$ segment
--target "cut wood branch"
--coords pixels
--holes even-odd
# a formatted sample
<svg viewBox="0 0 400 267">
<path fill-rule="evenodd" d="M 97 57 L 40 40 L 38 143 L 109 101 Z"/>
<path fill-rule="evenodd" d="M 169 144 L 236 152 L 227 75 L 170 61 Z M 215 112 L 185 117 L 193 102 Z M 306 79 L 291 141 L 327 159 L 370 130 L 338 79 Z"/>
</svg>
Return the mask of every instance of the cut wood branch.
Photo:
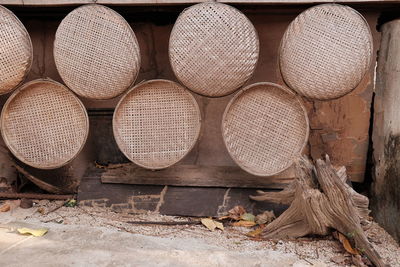
<svg viewBox="0 0 400 267">
<path fill-rule="evenodd" d="M 362 228 L 362 223 L 368 219 L 369 212 L 368 207 L 368 198 L 356 192 L 346 183 L 347 179 L 345 168 L 336 169 L 331 165 L 328 155 L 325 161 L 320 159 L 316 161 L 315 166 L 308 160 L 303 157 L 298 163 L 296 169 L 296 178 L 288 188 L 280 192 L 273 192 L 273 193 L 258 191 L 259 196 L 250 196 L 253 200 L 260 201 L 267 201 L 286 204 L 291 206 L 275 220 L 266 226 L 263 232 L 264 238 L 297 238 L 312 234 L 317 235 L 326 235 L 331 233 L 332 229 L 335 229 L 347 237 L 350 241 L 354 242 L 356 248 L 359 252 L 364 254 L 377 266 L 385 266 L 381 258 L 369 242 Z"/>
</svg>

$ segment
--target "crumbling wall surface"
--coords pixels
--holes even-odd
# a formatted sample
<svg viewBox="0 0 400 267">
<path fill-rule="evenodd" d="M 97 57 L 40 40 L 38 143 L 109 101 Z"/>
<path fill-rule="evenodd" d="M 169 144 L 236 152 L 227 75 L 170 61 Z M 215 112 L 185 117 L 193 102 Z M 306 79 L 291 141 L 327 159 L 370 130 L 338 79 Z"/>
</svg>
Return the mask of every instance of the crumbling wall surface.
<svg viewBox="0 0 400 267">
<path fill-rule="evenodd" d="M 382 39 L 379 52 L 375 96 L 373 134 L 372 136 L 374 168 L 372 190 L 372 198 L 371 205 L 375 219 L 395 238 L 400 242 L 400 229 L 398 226 L 400 215 L 400 110 L 399 106 L 400 100 L 400 20 L 395 20 L 382 25 Z"/>
</svg>

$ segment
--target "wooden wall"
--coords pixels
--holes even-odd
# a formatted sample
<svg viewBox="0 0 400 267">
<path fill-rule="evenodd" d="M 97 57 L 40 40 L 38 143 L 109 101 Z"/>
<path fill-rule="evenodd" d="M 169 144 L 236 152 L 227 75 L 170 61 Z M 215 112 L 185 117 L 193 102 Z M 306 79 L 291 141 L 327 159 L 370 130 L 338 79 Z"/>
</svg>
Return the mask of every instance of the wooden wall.
<svg viewBox="0 0 400 267">
<path fill-rule="evenodd" d="M 370 111 L 373 87 L 374 65 L 371 70 L 357 89 L 345 97 L 332 101 L 320 102 L 322 101 L 306 102 L 309 113 L 311 128 L 310 140 L 307 150 L 315 159 L 325 152 L 329 154 L 334 164 L 347 166 L 352 181 L 362 182 L 364 178 L 369 138 Z M 142 66 L 137 82 L 157 78 L 176 80 L 172 72 L 168 59 L 168 39 L 176 17 L 184 7 L 175 7 L 152 8 L 138 7 L 115 7 L 130 23 L 137 36 L 141 50 Z M 277 54 L 280 40 L 288 24 L 306 7 L 302 6 L 282 8 L 276 7 L 238 6 L 254 24 L 258 32 L 260 40 L 260 59 L 255 74 L 247 84 L 263 81 L 282 83 L 277 70 Z M 10 7 L 27 27 L 32 39 L 34 50 L 34 60 L 32 69 L 28 76 L 27 80 L 46 77 L 62 82 L 55 67 L 52 50 L 55 32 L 61 20 L 73 7 L 54 8 Z M 95 160 L 105 163 L 114 163 L 126 161 L 115 146 L 110 128 L 112 111 L 119 98 L 107 101 L 95 101 L 82 99 L 89 111 L 91 123 L 90 137 L 86 148 L 72 164 L 63 169 L 69 179 L 80 179 L 89 163 Z M 195 95 L 201 109 L 204 123 L 200 140 L 193 150 L 180 164 L 190 164 L 218 166 L 235 166 L 223 144 L 220 127 L 222 115 L 226 105 L 232 96 L 212 99 Z M 378 14 L 376 10 L 359 10 L 369 22 L 373 34 L 375 48 L 378 48 L 379 36 L 375 29 Z M 1 96 L 0 99 L 3 103 L 8 96 Z M 35 171 L 40 176 L 44 171 Z M 47 171 L 46 177 L 53 172 Z M 59 172 L 56 177 L 61 177 Z"/>
</svg>

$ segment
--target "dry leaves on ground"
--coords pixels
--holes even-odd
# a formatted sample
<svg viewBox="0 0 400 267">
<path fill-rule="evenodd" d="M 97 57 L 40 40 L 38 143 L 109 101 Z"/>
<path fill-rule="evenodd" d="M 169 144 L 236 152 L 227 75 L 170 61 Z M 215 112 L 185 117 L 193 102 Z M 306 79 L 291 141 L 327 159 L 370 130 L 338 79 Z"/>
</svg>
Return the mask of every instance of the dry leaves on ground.
<svg viewBox="0 0 400 267">
<path fill-rule="evenodd" d="M 9 203 L 8 202 L 4 203 L 4 204 L 0 206 L 0 212 L 6 212 L 10 211 L 11 207 Z"/>
<path fill-rule="evenodd" d="M 352 246 L 350 242 L 347 237 L 342 234 L 339 232 L 337 232 L 337 239 L 341 242 L 345 250 L 349 253 L 353 255 L 358 255 L 360 254 L 358 250 L 352 247 Z M 336 238 L 336 235 L 334 235 L 335 236 Z"/>
<path fill-rule="evenodd" d="M 48 232 L 48 229 L 40 229 L 22 228 L 18 228 L 17 230 L 20 234 L 25 235 L 32 235 L 36 237 L 40 237 L 44 235 Z"/>
<path fill-rule="evenodd" d="M 210 218 L 203 218 L 202 220 L 201 218 L 201 223 L 207 228 L 211 231 L 214 231 L 216 228 L 222 230 L 223 232 L 224 228 L 224 227 L 222 223 L 214 220 Z"/>
</svg>

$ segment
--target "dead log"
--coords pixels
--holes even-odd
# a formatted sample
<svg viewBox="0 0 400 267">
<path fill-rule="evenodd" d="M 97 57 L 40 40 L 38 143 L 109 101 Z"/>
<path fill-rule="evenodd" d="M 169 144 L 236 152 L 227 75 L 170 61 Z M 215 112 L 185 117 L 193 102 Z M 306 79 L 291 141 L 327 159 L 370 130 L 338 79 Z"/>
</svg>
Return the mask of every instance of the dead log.
<svg viewBox="0 0 400 267">
<path fill-rule="evenodd" d="M 354 242 L 355 246 L 360 253 L 364 253 L 376 266 L 385 266 L 381 258 L 369 242 L 362 228 L 361 224 L 367 220 L 369 212 L 368 207 L 368 198 L 357 193 L 346 183 L 347 178 L 345 168 L 336 169 L 331 165 L 328 155 L 325 161 L 320 159 L 316 161 L 315 166 L 308 160 L 303 158 L 298 163 L 296 169 L 296 178 L 288 188 L 280 192 L 270 193 L 258 191 L 259 196 L 250 196 L 253 200 L 260 201 L 267 201 L 288 204 L 290 204 L 289 208 L 276 219 L 265 227 L 263 234 L 264 238 L 297 238 L 312 234 L 317 235 L 328 235 L 335 229 L 347 237 L 349 240 Z"/>
</svg>

